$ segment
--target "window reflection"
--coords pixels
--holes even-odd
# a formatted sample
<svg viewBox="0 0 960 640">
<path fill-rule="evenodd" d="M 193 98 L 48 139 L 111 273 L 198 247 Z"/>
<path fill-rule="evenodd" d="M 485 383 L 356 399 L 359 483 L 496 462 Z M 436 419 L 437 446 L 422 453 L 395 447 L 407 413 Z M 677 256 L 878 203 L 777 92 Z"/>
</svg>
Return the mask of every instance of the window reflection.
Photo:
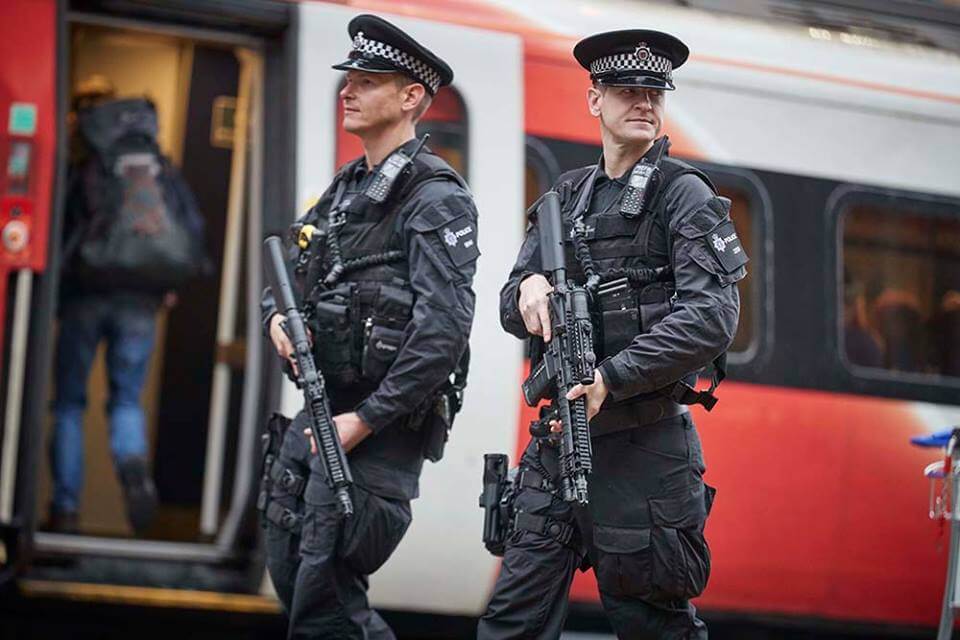
<svg viewBox="0 0 960 640">
<path fill-rule="evenodd" d="M 903 200 L 884 206 L 857 205 L 848 210 L 843 221 L 843 296 L 842 341 L 844 355 L 851 364 L 902 372 L 960 376 L 960 221 L 936 216 L 924 211 L 922 205 Z"/>
</svg>

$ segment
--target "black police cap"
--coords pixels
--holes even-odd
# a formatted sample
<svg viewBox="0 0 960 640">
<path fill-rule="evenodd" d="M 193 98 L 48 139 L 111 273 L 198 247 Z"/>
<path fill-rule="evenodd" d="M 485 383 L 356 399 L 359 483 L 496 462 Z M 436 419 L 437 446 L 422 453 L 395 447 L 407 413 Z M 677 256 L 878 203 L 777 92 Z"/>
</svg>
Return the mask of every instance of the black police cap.
<svg viewBox="0 0 960 640">
<path fill-rule="evenodd" d="M 597 34 L 581 40 L 574 48 L 574 56 L 581 65 L 590 72 L 591 78 L 601 84 L 613 86 L 634 86 L 658 89 L 673 90 L 672 72 L 687 60 L 689 53 L 687 46 L 676 37 L 659 31 L 636 29 L 614 31 Z"/>
<path fill-rule="evenodd" d="M 432 96 L 440 87 L 452 83 L 454 73 L 449 65 L 396 26 L 377 16 L 365 14 L 353 18 L 348 25 L 348 31 L 353 41 L 353 47 L 347 60 L 332 67 L 339 70 L 357 70 L 376 73 L 400 72 L 423 84 Z"/>
</svg>

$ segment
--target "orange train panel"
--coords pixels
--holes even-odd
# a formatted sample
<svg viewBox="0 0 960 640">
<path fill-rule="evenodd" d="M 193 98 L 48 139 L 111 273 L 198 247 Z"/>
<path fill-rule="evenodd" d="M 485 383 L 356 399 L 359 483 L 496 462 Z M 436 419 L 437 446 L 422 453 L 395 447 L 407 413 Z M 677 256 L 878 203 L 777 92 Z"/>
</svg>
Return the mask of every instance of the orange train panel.
<svg viewBox="0 0 960 640">
<path fill-rule="evenodd" d="M 51 0 L 8 0 L 0 5 L 0 233 L 5 237 L 0 246 L 0 268 L 8 270 L 27 267 L 39 271 L 46 265 L 50 210 L 52 197 L 56 142 L 56 101 L 55 78 L 56 38 L 56 4 Z M 18 251 L 10 251 L 11 221 L 26 234 L 26 245 Z"/>
<path fill-rule="evenodd" d="M 41 272 L 46 266 L 56 146 L 56 96 L 55 85 L 56 31 L 56 4 L 51 0 L 8 0 L 0 5 L 0 359 L 5 346 L 4 329 L 6 325 L 7 283 L 11 271 L 26 268 Z"/>
</svg>

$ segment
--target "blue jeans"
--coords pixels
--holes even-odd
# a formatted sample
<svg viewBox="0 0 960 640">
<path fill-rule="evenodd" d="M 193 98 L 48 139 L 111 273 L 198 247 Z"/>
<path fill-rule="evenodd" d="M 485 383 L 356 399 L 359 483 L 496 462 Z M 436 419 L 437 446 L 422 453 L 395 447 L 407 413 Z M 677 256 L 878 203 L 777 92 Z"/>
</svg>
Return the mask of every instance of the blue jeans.
<svg viewBox="0 0 960 640">
<path fill-rule="evenodd" d="M 56 358 L 54 411 L 55 419 L 50 454 L 54 482 L 53 509 L 62 512 L 77 512 L 82 487 L 84 447 L 83 418 L 87 402 L 87 382 L 97 347 L 102 340 L 107 341 L 106 362 L 109 381 L 109 396 L 107 411 L 109 416 L 110 444 L 115 466 L 132 457 L 146 457 L 145 418 L 140 399 L 154 342 L 157 306 L 141 299 L 109 295 L 83 297 L 65 302 L 61 310 Z"/>
</svg>

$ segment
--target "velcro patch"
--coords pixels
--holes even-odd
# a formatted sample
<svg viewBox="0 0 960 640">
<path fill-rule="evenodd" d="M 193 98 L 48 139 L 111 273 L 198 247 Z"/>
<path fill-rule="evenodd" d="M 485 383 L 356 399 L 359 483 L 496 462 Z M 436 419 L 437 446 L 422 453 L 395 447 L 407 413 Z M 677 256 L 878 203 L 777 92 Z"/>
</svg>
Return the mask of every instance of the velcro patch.
<svg viewBox="0 0 960 640">
<path fill-rule="evenodd" d="M 704 241 L 727 274 L 731 274 L 748 262 L 749 258 L 743 248 L 732 221 L 726 221 L 704 237 Z"/>
<path fill-rule="evenodd" d="M 436 230 L 442 244 L 453 262 L 456 266 L 461 266 L 475 260 L 480 254 L 476 239 L 476 224 L 465 216 L 461 216 L 450 223 Z"/>
</svg>

